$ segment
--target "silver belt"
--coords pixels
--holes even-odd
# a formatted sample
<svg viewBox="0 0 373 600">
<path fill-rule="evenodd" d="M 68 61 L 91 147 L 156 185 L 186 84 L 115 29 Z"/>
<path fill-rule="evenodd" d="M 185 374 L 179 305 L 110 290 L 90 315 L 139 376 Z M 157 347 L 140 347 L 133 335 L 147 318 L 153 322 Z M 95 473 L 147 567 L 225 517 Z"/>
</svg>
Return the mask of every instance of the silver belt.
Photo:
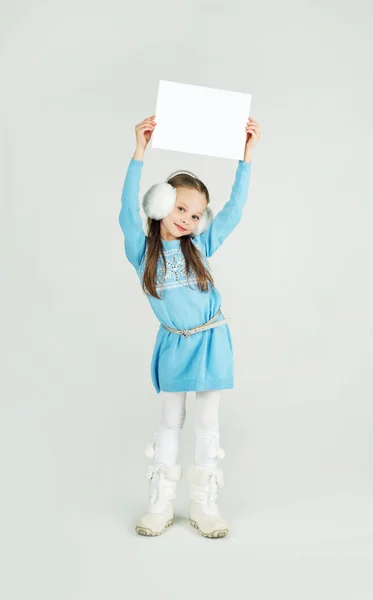
<svg viewBox="0 0 373 600">
<path fill-rule="evenodd" d="M 221 314 L 221 309 L 219 309 L 217 313 L 214 316 L 214 317 L 204 324 L 200 326 L 190 329 L 185 330 L 185 329 L 180 330 L 171 328 L 161 323 L 162 326 L 168 331 L 176 334 L 181 335 L 185 338 L 189 337 L 194 334 L 203 331 L 223 325 L 227 322 L 228 319 L 223 319 L 217 322 L 216 321 Z"/>
</svg>

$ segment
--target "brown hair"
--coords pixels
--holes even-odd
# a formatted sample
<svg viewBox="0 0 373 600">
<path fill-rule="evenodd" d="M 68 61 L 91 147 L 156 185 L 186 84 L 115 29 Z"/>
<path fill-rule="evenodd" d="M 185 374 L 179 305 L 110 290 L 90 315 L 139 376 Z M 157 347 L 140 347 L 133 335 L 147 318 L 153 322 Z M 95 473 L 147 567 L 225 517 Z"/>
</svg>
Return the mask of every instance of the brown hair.
<svg viewBox="0 0 373 600">
<path fill-rule="evenodd" d="M 161 299 L 157 292 L 156 285 L 156 276 L 158 260 L 161 255 L 166 270 L 166 262 L 160 233 L 161 221 L 148 218 L 147 223 L 147 247 L 145 268 L 142 283 L 144 292 L 158 299 Z M 210 272 L 203 263 L 201 251 L 193 244 L 191 235 L 180 237 L 180 247 L 184 255 L 187 278 L 191 272 L 195 275 L 198 288 L 203 292 L 208 291 L 209 285 L 214 286 L 214 281 Z M 208 204 L 210 201 L 209 192 L 203 182 L 187 174 L 177 174 L 167 182 L 175 188 L 182 187 L 196 190 L 205 195 Z"/>
</svg>

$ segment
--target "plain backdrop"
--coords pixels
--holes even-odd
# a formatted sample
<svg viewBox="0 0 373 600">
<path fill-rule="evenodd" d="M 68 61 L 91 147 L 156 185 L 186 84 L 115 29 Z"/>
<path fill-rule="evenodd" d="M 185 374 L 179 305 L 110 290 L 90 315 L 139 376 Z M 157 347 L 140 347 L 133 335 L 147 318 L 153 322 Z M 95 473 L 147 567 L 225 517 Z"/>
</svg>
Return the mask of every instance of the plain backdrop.
<svg viewBox="0 0 373 600">
<path fill-rule="evenodd" d="M 1 594 L 4 599 L 83 600 L 220 598 L 242 595 L 258 600 L 371 599 L 373 585 L 368 571 L 373 559 L 372 247 L 372 6 L 367 0 L 256 2 L 168 2 L 3 0 L 1 4 L 1 320 Z M 145 538 L 134 533 L 135 519 L 147 508 L 146 447 L 160 418 L 160 399 L 151 385 L 150 362 L 158 326 L 133 268 L 125 258 L 118 218 L 123 181 L 135 147 L 135 125 L 154 113 L 159 79 L 252 94 L 251 116 L 261 125 L 261 138 L 254 152 L 249 197 L 241 223 L 210 261 L 226 315 L 230 316 L 235 358 L 235 389 L 223 393 L 220 416 L 226 486 L 220 492 L 219 505 L 230 526 L 230 536 L 219 541 L 202 538 L 188 523 L 188 490 L 185 478 L 178 489 L 175 525 L 159 538 Z M 150 149 L 146 153 L 140 194 L 178 168 L 192 170 L 207 184 L 215 212 L 228 200 L 238 163 L 232 160 Z M 194 445 L 194 395 L 189 395 L 180 458 L 183 468 L 192 460 Z"/>
</svg>

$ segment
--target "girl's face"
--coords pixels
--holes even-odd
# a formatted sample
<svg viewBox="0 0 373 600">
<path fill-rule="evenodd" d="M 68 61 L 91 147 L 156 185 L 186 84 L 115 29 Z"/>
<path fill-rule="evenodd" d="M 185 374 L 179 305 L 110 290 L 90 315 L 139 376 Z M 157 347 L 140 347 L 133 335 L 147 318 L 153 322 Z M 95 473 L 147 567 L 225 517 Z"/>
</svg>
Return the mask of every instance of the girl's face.
<svg viewBox="0 0 373 600">
<path fill-rule="evenodd" d="M 205 196 L 197 190 L 181 187 L 176 188 L 176 202 L 173 209 L 169 215 L 161 221 L 161 237 L 166 241 L 178 239 L 183 236 L 192 234 L 196 228 L 207 206 L 207 201 Z"/>
</svg>

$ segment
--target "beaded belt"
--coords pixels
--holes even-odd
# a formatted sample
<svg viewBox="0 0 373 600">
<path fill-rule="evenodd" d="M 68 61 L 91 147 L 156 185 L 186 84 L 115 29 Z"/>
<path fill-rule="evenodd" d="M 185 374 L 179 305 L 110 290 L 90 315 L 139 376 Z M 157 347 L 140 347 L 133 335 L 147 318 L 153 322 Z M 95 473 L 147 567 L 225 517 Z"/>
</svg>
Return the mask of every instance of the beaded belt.
<svg viewBox="0 0 373 600">
<path fill-rule="evenodd" d="M 194 334 L 209 329 L 223 325 L 226 323 L 227 319 L 223 319 L 217 322 L 216 321 L 221 314 L 221 309 L 219 309 L 217 313 L 214 316 L 214 317 L 204 324 L 200 326 L 190 329 L 184 330 L 186 329 L 180 330 L 174 329 L 167 326 L 162 323 L 161 325 L 168 331 L 176 334 L 181 335 L 185 338 L 189 337 Z"/>
</svg>

